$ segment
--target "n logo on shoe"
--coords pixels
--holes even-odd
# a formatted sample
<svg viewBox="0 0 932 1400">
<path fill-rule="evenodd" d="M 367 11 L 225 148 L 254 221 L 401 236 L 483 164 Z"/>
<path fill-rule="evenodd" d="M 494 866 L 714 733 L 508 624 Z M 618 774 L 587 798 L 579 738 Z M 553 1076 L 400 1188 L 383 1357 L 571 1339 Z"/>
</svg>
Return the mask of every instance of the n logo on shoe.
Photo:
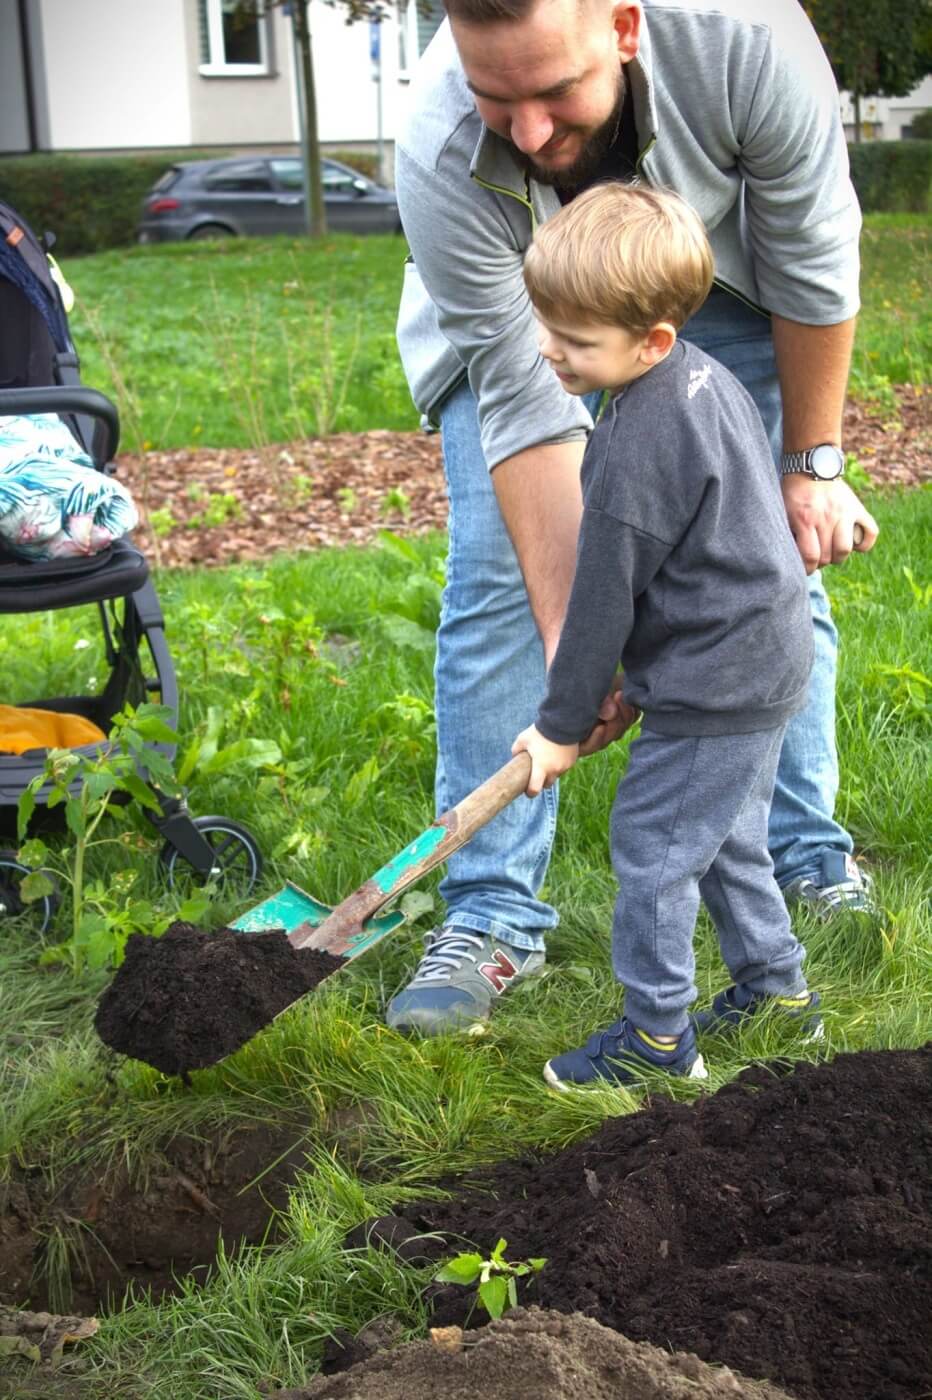
<svg viewBox="0 0 932 1400">
<path fill-rule="evenodd" d="M 496 949 L 493 954 L 493 961 L 482 964 L 478 968 L 478 972 L 493 988 L 496 994 L 501 994 L 507 985 L 517 974 L 518 969 L 501 949 Z"/>
</svg>

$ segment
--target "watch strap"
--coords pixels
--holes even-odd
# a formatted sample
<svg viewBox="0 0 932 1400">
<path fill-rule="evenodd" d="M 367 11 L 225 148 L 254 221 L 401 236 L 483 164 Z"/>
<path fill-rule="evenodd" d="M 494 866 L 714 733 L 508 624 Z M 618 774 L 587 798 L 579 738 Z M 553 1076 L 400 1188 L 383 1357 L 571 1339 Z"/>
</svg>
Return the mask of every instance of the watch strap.
<svg viewBox="0 0 932 1400">
<path fill-rule="evenodd" d="M 781 475 L 800 473 L 815 476 L 809 464 L 809 450 L 789 452 L 782 453 L 780 471 Z"/>
</svg>

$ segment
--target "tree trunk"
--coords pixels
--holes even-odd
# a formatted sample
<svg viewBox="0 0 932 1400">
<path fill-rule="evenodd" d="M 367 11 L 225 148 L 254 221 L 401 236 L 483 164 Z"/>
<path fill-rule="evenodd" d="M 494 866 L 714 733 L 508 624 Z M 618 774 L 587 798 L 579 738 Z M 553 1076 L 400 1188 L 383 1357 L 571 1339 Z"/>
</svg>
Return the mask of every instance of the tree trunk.
<svg viewBox="0 0 932 1400">
<path fill-rule="evenodd" d="M 309 232 L 312 237 L 325 237 L 327 232 L 326 215 L 323 196 L 316 102 L 313 71 L 310 23 L 306 0 L 295 0 L 291 8 L 295 41 L 298 51 L 303 94 L 307 164 L 309 223 Z"/>
<path fill-rule="evenodd" d="M 862 140 L 861 117 L 861 96 L 859 92 L 853 92 L 852 97 L 854 112 L 854 120 L 855 142 L 860 143 Z"/>
</svg>

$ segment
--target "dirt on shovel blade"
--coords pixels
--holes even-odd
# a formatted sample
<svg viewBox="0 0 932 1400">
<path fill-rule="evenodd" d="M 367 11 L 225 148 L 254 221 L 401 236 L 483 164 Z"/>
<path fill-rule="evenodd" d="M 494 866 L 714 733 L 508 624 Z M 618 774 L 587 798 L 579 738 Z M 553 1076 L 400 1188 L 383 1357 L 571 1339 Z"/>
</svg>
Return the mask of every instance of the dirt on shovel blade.
<svg viewBox="0 0 932 1400">
<path fill-rule="evenodd" d="M 205 931 L 178 921 L 159 938 L 134 933 L 128 940 L 125 959 L 99 1003 L 94 1025 L 101 1039 L 115 1051 L 146 1062 L 165 1073 L 179 1075 L 214 1064 L 242 1046 L 279 1013 L 342 966 L 345 960 L 321 950 L 292 948 L 283 929 L 248 934 L 227 928 Z"/>
</svg>

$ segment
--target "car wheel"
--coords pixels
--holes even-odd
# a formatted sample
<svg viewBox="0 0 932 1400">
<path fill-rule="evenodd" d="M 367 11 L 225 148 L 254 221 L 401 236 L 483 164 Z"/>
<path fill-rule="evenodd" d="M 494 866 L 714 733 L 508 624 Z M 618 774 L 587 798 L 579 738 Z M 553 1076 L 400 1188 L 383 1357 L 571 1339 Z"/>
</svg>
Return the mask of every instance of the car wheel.
<svg viewBox="0 0 932 1400">
<path fill-rule="evenodd" d="M 207 880 L 190 866 L 172 843 L 166 843 L 159 855 L 169 887 L 183 898 L 194 888 L 205 885 L 212 877 L 227 897 L 246 897 L 261 877 L 263 866 L 261 852 L 251 832 L 238 822 L 221 816 L 207 816 L 193 819 L 194 824 L 212 847 L 216 862 L 216 874 Z"/>
<path fill-rule="evenodd" d="M 222 239 L 236 236 L 233 230 L 227 226 L 214 223 L 200 225 L 187 235 L 188 241 L 200 241 Z"/>
</svg>

